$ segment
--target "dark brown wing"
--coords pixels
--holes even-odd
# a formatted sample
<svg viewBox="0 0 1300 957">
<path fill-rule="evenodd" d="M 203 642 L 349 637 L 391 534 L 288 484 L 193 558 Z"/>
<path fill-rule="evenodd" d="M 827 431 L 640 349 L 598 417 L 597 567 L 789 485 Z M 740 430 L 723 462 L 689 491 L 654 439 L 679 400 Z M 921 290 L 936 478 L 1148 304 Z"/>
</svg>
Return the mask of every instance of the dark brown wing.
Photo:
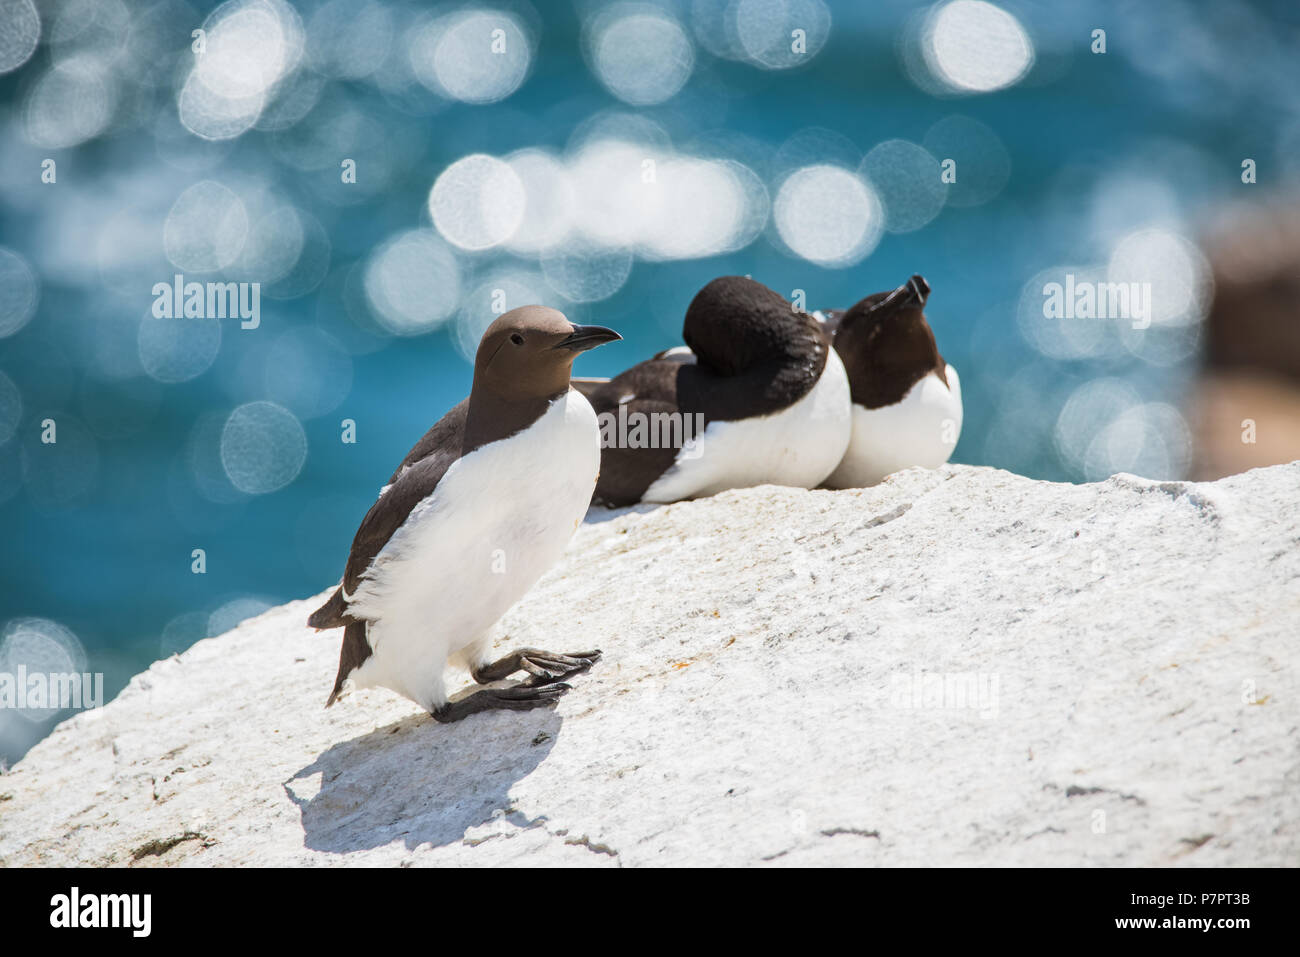
<svg viewBox="0 0 1300 957">
<path fill-rule="evenodd" d="M 446 413 L 413 447 L 389 479 L 390 484 L 396 481 L 404 469 L 433 454 L 455 453 L 452 461 L 460 457 L 460 451 L 464 440 L 466 419 L 470 400 L 466 398 Z"/>
<path fill-rule="evenodd" d="M 602 422 L 601 470 L 595 494 L 596 502 L 616 507 L 639 502 L 648 488 L 676 462 L 679 448 L 630 448 L 618 442 L 610 444 L 606 438 L 606 413 L 621 422 L 624 408 L 630 423 L 634 414 L 674 413 L 684 415 L 701 415 L 704 428 L 714 421 L 734 421 L 775 412 L 806 393 L 822 371 L 830 341 L 821 337 L 813 343 L 816 350 L 807 363 L 795 364 L 780 359 L 756 364 L 735 375 L 721 375 L 690 352 L 664 355 L 642 362 L 616 377 L 585 392 Z M 692 435 L 698 426 L 692 421 Z"/>
<path fill-rule="evenodd" d="M 613 416 L 616 424 L 622 407 L 629 416 L 680 412 L 677 397 L 678 376 L 682 369 L 692 367 L 693 355 L 683 355 L 652 359 L 632 367 L 613 379 L 583 391 L 601 420 L 603 441 L 606 433 L 606 415 Z M 623 445 L 620 437 L 613 444 L 602 441 L 601 468 L 594 496 L 596 502 L 615 507 L 636 503 L 653 482 L 674 464 L 679 450 L 675 448 L 630 448 Z"/>
<path fill-rule="evenodd" d="M 372 652 L 366 636 L 366 623 L 362 621 L 347 621 L 340 653 L 340 662 L 335 684 L 326 702 L 327 708 L 334 704 L 342 690 L 343 684 L 355 669 L 360 667 Z"/>
<path fill-rule="evenodd" d="M 418 504 L 433 493 L 446 471 L 461 457 L 468 401 L 465 400 L 451 410 L 417 442 L 390 479 L 389 484 L 364 517 L 354 537 L 341 585 L 327 602 L 309 616 L 308 625 L 318 629 L 340 627 L 355 620 L 348 615 L 346 594 L 354 594 L 361 579 L 375 558 Z"/>
<path fill-rule="evenodd" d="M 347 603 L 343 596 L 341 587 L 336 589 L 326 603 L 312 613 L 308 619 L 308 626 L 320 630 L 333 628 L 345 625 L 352 620 L 347 615 Z"/>
<path fill-rule="evenodd" d="M 573 377 L 570 381 L 571 386 L 590 401 L 593 395 L 600 391 L 601 388 L 611 381 L 607 378 L 579 377 Z"/>
</svg>

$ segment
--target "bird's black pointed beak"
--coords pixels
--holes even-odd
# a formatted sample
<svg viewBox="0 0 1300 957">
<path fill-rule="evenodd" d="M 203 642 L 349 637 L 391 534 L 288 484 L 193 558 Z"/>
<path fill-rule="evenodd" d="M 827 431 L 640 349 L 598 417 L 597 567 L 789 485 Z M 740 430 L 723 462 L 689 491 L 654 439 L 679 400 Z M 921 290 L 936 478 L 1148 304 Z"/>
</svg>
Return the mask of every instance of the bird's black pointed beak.
<svg viewBox="0 0 1300 957">
<path fill-rule="evenodd" d="M 930 285 L 920 274 L 912 276 L 905 285 L 908 297 L 912 303 L 919 307 L 923 307 L 926 303 L 931 290 Z"/>
<path fill-rule="evenodd" d="M 931 290 L 929 283 L 919 274 L 911 277 L 907 282 L 893 290 L 889 294 L 869 308 L 868 312 L 896 315 L 907 309 L 920 309 L 924 308 Z"/>
<path fill-rule="evenodd" d="M 565 349 L 575 352 L 583 352 L 605 343 L 622 339 L 620 334 L 608 328 L 594 325 L 574 325 L 573 330 L 568 336 L 558 342 L 553 348 Z"/>
</svg>

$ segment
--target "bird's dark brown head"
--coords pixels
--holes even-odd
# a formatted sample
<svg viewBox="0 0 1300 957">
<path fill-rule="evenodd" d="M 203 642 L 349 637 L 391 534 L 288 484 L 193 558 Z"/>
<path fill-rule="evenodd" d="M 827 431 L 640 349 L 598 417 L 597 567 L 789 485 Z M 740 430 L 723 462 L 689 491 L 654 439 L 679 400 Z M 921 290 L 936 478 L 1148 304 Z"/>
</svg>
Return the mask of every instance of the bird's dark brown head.
<svg viewBox="0 0 1300 957">
<path fill-rule="evenodd" d="M 924 315 L 924 309 L 931 291 L 928 282 L 921 275 L 915 275 L 896 289 L 873 294 L 861 300 L 842 315 L 835 336 L 835 347 L 845 366 L 854 403 L 869 408 L 878 408 L 898 402 L 916 382 L 933 370 L 946 383 L 946 364 L 939 353 L 934 335 Z"/>
<path fill-rule="evenodd" d="M 713 280 L 698 292 L 687 309 L 683 327 L 683 339 L 700 360 L 722 376 L 738 375 L 760 364 L 784 365 L 806 363 L 816 367 L 815 379 L 824 364 L 826 343 L 819 325 L 813 317 L 797 309 L 780 294 L 758 282 L 743 276 L 724 276 Z"/>
<path fill-rule="evenodd" d="M 474 381 L 474 393 L 489 393 L 502 400 L 521 401 L 553 398 L 568 391 L 574 359 L 581 353 L 604 343 L 620 339 L 619 334 L 605 327 L 574 325 L 558 310 L 538 305 L 515 308 L 496 319 L 484 333 L 476 355 Z"/>
</svg>

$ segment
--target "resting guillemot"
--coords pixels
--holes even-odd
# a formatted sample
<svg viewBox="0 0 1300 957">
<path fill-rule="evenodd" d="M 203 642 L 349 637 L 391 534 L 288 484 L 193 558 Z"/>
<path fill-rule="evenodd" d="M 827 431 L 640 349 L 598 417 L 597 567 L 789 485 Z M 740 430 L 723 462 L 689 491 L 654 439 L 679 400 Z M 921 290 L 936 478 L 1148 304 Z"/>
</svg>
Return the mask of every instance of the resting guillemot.
<svg viewBox="0 0 1300 957">
<path fill-rule="evenodd" d="M 569 386 L 572 364 L 577 354 L 621 336 L 604 327 L 572 325 L 558 310 L 528 305 L 503 314 L 488 327 L 477 350 L 471 394 L 439 420 L 409 452 L 363 520 L 355 536 L 340 588 L 307 621 L 317 629 L 345 627 L 337 678 L 326 707 L 354 688 L 384 686 L 413 700 L 445 723 L 488 709 L 524 710 L 551 702 L 569 689 L 557 680 L 590 667 L 600 651 L 557 654 L 524 648 L 490 664 L 487 659 L 493 625 L 559 558 L 587 510 L 601 462 L 598 424 L 589 401 Z M 514 688 L 478 690 L 455 704 L 448 704 L 442 672 L 449 661 L 465 664 L 476 682 L 488 683 L 522 670 L 530 676 Z"/>
<path fill-rule="evenodd" d="M 682 334 L 687 346 L 662 352 L 609 380 L 574 380 L 604 421 L 642 419 L 686 419 L 686 426 L 698 421 L 704 428 L 685 445 L 645 447 L 603 436 L 601 469 L 595 500 L 616 507 L 639 502 L 664 503 L 713 494 L 728 489 L 770 484 L 812 488 L 821 483 L 841 461 L 850 436 L 849 388 L 843 365 L 817 319 L 797 309 L 770 288 L 743 276 L 726 276 L 711 281 L 694 297 L 686 312 Z"/>
<path fill-rule="evenodd" d="M 934 468 L 948 461 L 960 435 L 963 413 L 959 378 L 955 369 L 942 358 L 923 311 L 931 289 L 924 278 L 916 274 L 897 289 L 867 296 L 845 312 L 827 312 L 823 317 L 848 376 L 852 398 L 852 438 L 841 463 L 824 483 L 829 488 L 861 487 L 875 484 L 891 473 L 913 466 Z"/>
</svg>

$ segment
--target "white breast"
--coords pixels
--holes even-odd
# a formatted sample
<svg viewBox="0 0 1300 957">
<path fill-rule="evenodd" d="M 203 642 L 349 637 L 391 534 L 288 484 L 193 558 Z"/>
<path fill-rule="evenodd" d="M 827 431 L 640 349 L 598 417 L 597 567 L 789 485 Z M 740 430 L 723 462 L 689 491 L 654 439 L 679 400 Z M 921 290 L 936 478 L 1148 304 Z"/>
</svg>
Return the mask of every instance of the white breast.
<svg viewBox="0 0 1300 957">
<path fill-rule="evenodd" d="M 959 438 L 963 415 L 959 377 L 955 369 L 949 364 L 946 369 L 947 387 L 934 372 L 919 380 L 898 403 L 876 409 L 866 409 L 855 404 L 852 409 L 852 437 L 843 460 L 826 481 L 830 488 L 855 488 L 876 484 L 888 475 L 909 467 L 933 468 L 947 462 Z"/>
<path fill-rule="evenodd" d="M 680 452 L 674 465 L 650 486 L 642 499 L 648 502 L 668 502 L 714 494 L 723 490 L 767 484 L 812 488 L 820 484 L 842 459 L 850 438 L 849 384 L 839 355 L 831 349 L 823 373 L 811 391 L 796 403 L 771 415 L 730 422 L 711 422 L 696 443 Z"/>
<path fill-rule="evenodd" d="M 446 702 L 442 672 L 448 656 L 481 642 L 494 624 L 560 557 L 588 507 L 599 469 L 599 436 L 596 417 L 588 401 L 573 389 L 551 404 L 537 423 L 512 437 L 479 448 L 450 466 L 432 495 L 422 502 L 380 553 L 352 599 L 351 613 L 369 619 L 368 639 L 374 652 L 353 675 L 354 687 L 384 686 L 403 694 L 428 709 Z"/>
</svg>

